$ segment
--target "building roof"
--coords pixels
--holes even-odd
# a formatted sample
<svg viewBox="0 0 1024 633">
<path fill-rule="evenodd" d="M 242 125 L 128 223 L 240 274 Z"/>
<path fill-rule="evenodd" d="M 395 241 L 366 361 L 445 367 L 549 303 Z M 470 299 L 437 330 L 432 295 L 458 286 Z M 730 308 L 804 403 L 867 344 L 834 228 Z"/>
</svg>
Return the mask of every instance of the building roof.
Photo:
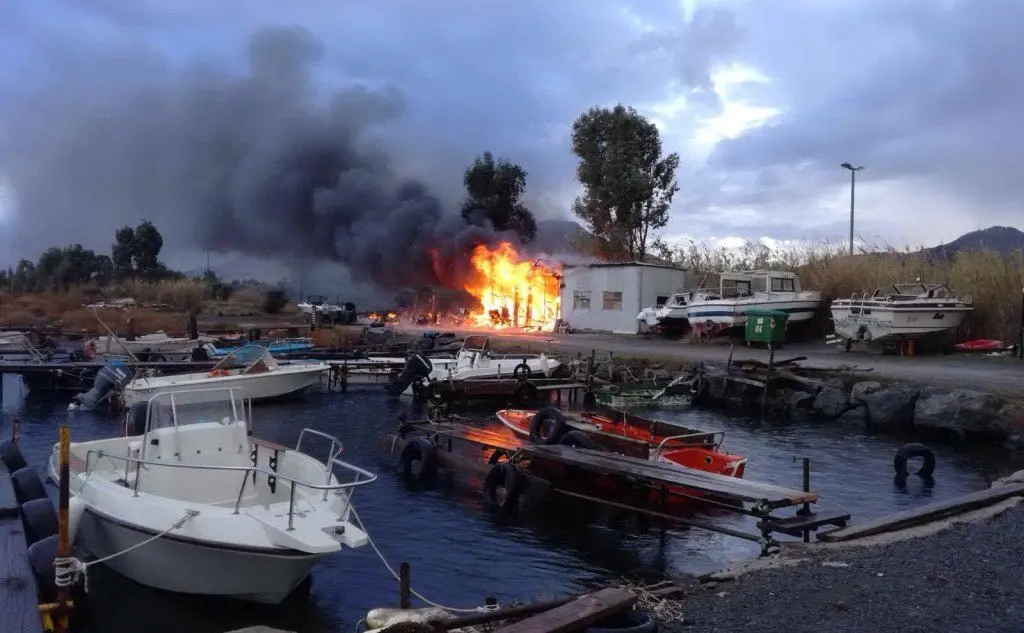
<svg viewBox="0 0 1024 633">
<path fill-rule="evenodd" d="M 620 267 L 641 267 L 685 271 L 686 269 L 681 267 L 664 264 L 658 264 L 639 262 L 634 261 L 632 262 L 603 262 L 587 264 L 566 265 L 562 267 L 566 269 L 577 268 L 597 268 Z"/>
</svg>

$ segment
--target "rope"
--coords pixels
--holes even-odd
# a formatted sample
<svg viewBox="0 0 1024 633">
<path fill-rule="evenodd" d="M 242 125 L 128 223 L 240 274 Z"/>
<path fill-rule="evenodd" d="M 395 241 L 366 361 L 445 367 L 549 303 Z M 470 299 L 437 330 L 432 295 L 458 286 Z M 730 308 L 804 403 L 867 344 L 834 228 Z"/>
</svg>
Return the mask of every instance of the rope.
<svg viewBox="0 0 1024 633">
<path fill-rule="evenodd" d="M 107 561 L 139 548 L 165 536 L 169 533 L 184 526 L 190 520 L 200 513 L 194 510 L 187 510 L 184 516 L 178 521 L 165 530 L 149 538 L 123 550 L 99 559 L 86 563 L 74 557 L 58 557 L 54 558 L 55 578 L 55 583 L 58 588 L 66 588 L 76 584 L 78 580 L 82 578 L 84 591 L 88 592 L 88 580 L 87 569 L 93 565 Z"/>
<path fill-rule="evenodd" d="M 472 608 L 456 608 L 433 602 L 414 590 L 410 588 L 410 594 L 429 606 L 456 613 L 476 613 L 496 610 L 500 607 L 497 604 Z M 379 558 L 385 567 L 395 580 L 401 582 L 400 576 L 387 561 L 373 540 L 366 528 L 365 524 L 359 516 L 354 507 L 350 505 L 350 509 L 354 517 L 358 522 L 360 527 L 367 536 L 368 542 Z"/>
</svg>

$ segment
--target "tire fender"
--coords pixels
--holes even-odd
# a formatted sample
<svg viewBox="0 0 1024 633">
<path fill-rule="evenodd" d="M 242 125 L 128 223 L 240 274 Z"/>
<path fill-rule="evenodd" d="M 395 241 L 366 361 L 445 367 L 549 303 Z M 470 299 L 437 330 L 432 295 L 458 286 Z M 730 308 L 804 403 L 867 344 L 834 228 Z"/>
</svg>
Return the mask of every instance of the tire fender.
<svg viewBox="0 0 1024 633">
<path fill-rule="evenodd" d="M 520 495 L 522 494 L 522 481 L 520 473 L 514 465 L 508 462 L 502 462 L 493 466 L 485 477 L 483 488 L 484 500 L 489 505 L 503 509 L 517 508 Z M 499 500 L 498 490 L 503 488 L 505 492 L 504 498 Z"/>
<path fill-rule="evenodd" d="M 658 630 L 657 625 L 646 611 L 630 610 L 615 614 L 598 622 L 593 626 L 583 628 L 582 633 L 654 633 Z"/>
<path fill-rule="evenodd" d="M 908 476 L 907 463 L 910 458 L 920 457 L 923 461 L 921 468 L 915 473 L 922 478 L 930 478 L 934 473 L 936 466 L 936 459 L 934 454 L 931 449 L 924 445 L 919 443 L 907 443 L 898 450 L 893 461 L 893 465 L 898 477 L 904 478 Z"/>
<path fill-rule="evenodd" d="M 535 401 L 539 396 L 539 389 L 532 383 L 523 381 L 515 385 L 514 398 L 521 403 L 526 403 Z"/>
<path fill-rule="evenodd" d="M 26 544 L 31 545 L 46 538 L 58 534 L 58 521 L 54 506 L 49 498 L 39 498 L 24 503 L 21 507 L 22 516 L 25 527 Z"/>
<path fill-rule="evenodd" d="M 8 440 L 0 442 L 0 459 L 7 468 L 9 472 L 14 472 L 26 467 L 27 464 L 16 442 Z"/>
<path fill-rule="evenodd" d="M 546 407 L 539 410 L 534 416 L 531 421 L 530 428 L 530 439 L 535 443 L 551 445 L 558 443 L 567 430 L 567 425 L 563 414 L 557 407 Z M 549 434 L 545 435 L 543 433 L 545 423 L 551 423 L 551 430 Z"/>
<path fill-rule="evenodd" d="M 597 449 L 597 446 L 586 433 L 578 430 L 570 430 L 561 437 L 560 442 L 561 445 L 584 449 Z"/>
<path fill-rule="evenodd" d="M 513 375 L 516 379 L 521 380 L 528 380 L 530 377 L 532 372 L 528 364 L 524 362 L 516 366 L 513 371 Z"/>
<path fill-rule="evenodd" d="M 403 476 L 408 479 L 423 481 L 430 480 L 436 475 L 438 464 L 437 448 L 432 441 L 425 437 L 416 437 L 407 442 L 399 454 L 399 463 L 401 467 Z"/>
<path fill-rule="evenodd" d="M 16 498 L 19 504 L 23 504 L 36 499 L 48 499 L 45 488 L 38 474 L 33 468 L 27 466 L 18 470 L 11 474 L 12 482 Z"/>
</svg>

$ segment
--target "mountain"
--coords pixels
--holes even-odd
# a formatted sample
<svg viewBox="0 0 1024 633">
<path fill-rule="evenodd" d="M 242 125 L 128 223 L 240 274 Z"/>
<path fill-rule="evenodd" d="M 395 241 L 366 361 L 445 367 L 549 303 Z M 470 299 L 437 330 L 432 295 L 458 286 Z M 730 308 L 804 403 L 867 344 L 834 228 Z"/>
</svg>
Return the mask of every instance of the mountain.
<svg viewBox="0 0 1024 633">
<path fill-rule="evenodd" d="M 993 226 L 987 228 L 967 233 L 949 243 L 930 248 L 923 249 L 923 253 L 933 256 L 951 258 L 958 252 L 968 250 L 990 249 L 1004 254 L 1019 250 L 1024 249 L 1024 233 L 1016 228 L 1005 226 Z"/>
</svg>

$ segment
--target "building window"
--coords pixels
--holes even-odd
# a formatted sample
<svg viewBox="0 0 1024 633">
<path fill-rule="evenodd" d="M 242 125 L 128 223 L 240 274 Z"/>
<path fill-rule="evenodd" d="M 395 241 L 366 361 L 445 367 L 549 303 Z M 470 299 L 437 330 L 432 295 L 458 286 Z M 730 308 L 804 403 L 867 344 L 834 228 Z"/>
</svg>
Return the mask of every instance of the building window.
<svg viewBox="0 0 1024 633">
<path fill-rule="evenodd" d="M 656 301 L 656 307 L 662 307 L 668 302 L 669 298 L 668 296 L 657 296 Z"/>
<path fill-rule="evenodd" d="M 622 310 L 622 291 L 615 292 L 603 291 L 603 310 Z"/>
<path fill-rule="evenodd" d="M 794 281 L 792 278 L 771 278 L 771 290 L 774 292 L 795 292 Z"/>
<path fill-rule="evenodd" d="M 573 296 L 573 310 L 589 310 L 591 302 L 591 291 L 574 291 Z"/>
</svg>

